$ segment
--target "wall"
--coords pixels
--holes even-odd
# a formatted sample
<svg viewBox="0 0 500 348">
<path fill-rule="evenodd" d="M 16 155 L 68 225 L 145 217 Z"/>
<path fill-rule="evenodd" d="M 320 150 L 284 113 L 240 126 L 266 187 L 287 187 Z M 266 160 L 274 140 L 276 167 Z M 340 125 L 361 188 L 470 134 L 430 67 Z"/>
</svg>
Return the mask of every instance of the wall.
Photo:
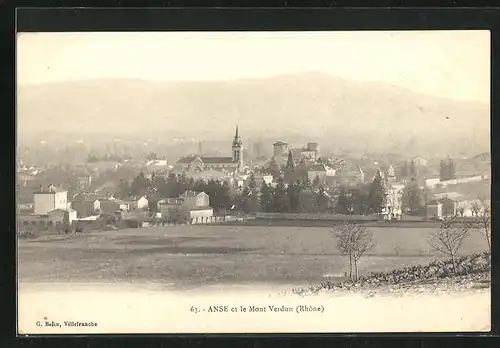
<svg viewBox="0 0 500 348">
<path fill-rule="evenodd" d="M 368 221 L 377 221 L 380 219 L 373 216 L 351 215 L 343 215 L 321 214 L 309 214 L 305 213 L 301 214 L 285 213 L 257 213 L 256 216 L 257 219 L 275 219 L 298 220 L 323 220 L 340 221 L 345 220 Z"/>
<path fill-rule="evenodd" d="M 434 217 L 440 218 L 443 216 L 442 213 L 442 205 L 428 205 L 427 208 L 427 217 L 431 218 Z"/>
<path fill-rule="evenodd" d="M 91 216 L 93 215 L 95 210 L 100 209 L 100 205 L 98 200 L 94 202 L 72 202 L 72 209 L 76 210 L 78 218 L 82 218 L 86 217 Z"/>
<path fill-rule="evenodd" d="M 199 207 L 208 207 L 210 204 L 208 195 L 205 193 L 200 193 L 196 198 L 196 206 Z"/>
<path fill-rule="evenodd" d="M 209 208 L 211 209 L 197 210 L 190 211 L 189 216 L 190 219 L 199 218 L 203 218 L 212 217 L 213 215 L 213 209 Z"/>
<path fill-rule="evenodd" d="M 112 214 L 113 214 L 120 209 L 120 208 L 119 204 L 109 201 L 101 201 L 100 204 L 100 210 L 105 213 Z"/>
<path fill-rule="evenodd" d="M 137 209 L 144 209 L 148 207 L 148 200 L 145 198 L 144 197 L 140 198 L 137 202 Z"/>
<path fill-rule="evenodd" d="M 43 215 L 55 209 L 55 195 L 51 193 L 40 193 L 38 194 L 34 194 L 34 214 L 37 215 Z"/>
<path fill-rule="evenodd" d="M 326 172 L 324 171 L 308 171 L 308 176 L 309 180 L 311 183 L 315 180 L 316 176 L 318 176 L 320 180 L 321 183 L 324 184 L 326 179 Z"/>
<path fill-rule="evenodd" d="M 55 208 L 53 209 L 63 209 L 63 210 L 67 208 L 67 192 L 56 192 L 55 195 Z"/>
</svg>

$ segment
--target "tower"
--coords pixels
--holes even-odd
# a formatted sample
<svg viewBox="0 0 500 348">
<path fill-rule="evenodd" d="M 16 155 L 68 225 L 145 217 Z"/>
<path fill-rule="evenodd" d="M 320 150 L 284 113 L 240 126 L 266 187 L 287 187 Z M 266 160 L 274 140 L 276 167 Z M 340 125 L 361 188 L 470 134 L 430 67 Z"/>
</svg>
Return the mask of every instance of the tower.
<svg viewBox="0 0 500 348">
<path fill-rule="evenodd" d="M 238 170 L 241 170 L 243 167 L 243 144 L 240 137 L 239 138 L 238 126 L 236 126 L 236 130 L 232 145 L 232 158 L 234 162 L 238 162 Z"/>
</svg>

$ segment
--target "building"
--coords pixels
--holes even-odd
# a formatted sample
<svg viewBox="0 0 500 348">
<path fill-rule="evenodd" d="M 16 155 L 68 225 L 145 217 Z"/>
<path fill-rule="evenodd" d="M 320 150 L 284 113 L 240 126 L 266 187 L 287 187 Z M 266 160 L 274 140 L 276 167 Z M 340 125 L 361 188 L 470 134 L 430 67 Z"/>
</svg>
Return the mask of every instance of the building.
<svg viewBox="0 0 500 348">
<path fill-rule="evenodd" d="M 436 200 L 431 200 L 431 201 L 427 203 L 426 210 L 426 215 L 428 218 L 432 218 L 439 219 L 443 217 L 442 205 L 443 204 Z"/>
<path fill-rule="evenodd" d="M 48 212 L 48 221 L 53 223 L 55 224 L 59 223 L 63 223 L 69 225 L 71 225 L 73 221 L 77 220 L 77 213 L 75 210 L 71 209 L 58 209 Z"/>
<path fill-rule="evenodd" d="M 396 179 L 395 171 L 393 165 L 392 167 L 392 163 L 387 169 L 387 180 L 390 181 L 395 181 Z"/>
<path fill-rule="evenodd" d="M 411 160 L 418 166 L 423 166 L 423 167 L 427 166 L 428 162 L 428 160 L 424 158 L 420 157 L 416 157 Z"/>
<path fill-rule="evenodd" d="M 71 201 L 71 209 L 75 210 L 78 218 L 84 218 L 95 215 L 101 210 L 100 201 L 94 197 L 87 197 L 89 198 L 77 199 Z"/>
<path fill-rule="evenodd" d="M 134 205 L 133 207 L 138 210 L 143 210 L 148 208 L 148 200 L 147 198 L 143 196 L 136 200 L 134 200 Z"/>
<path fill-rule="evenodd" d="M 213 210 L 210 206 L 210 200 L 208 195 L 204 192 L 187 191 L 177 198 L 172 198 L 161 200 L 159 203 L 159 208 L 162 218 L 169 220 L 180 221 L 190 220 L 200 218 L 211 218 L 213 215 Z"/>
<path fill-rule="evenodd" d="M 358 166 L 357 170 L 348 170 L 347 168 L 343 168 L 336 173 L 336 185 L 339 186 L 339 185 L 354 186 L 361 184 L 365 182 L 365 174 L 363 170 L 359 167 Z"/>
<path fill-rule="evenodd" d="M 287 155 L 289 151 L 288 147 L 288 143 L 282 141 L 278 141 L 273 144 L 273 156 L 276 157 L 280 157 L 287 156 Z"/>
<path fill-rule="evenodd" d="M 112 215 L 114 215 L 118 213 L 121 213 L 121 205 L 113 200 L 105 199 L 101 199 L 103 200 L 99 200 L 100 204 L 100 209 L 101 213 Z"/>
<path fill-rule="evenodd" d="M 333 177 L 336 175 L 336 171 L 333 169 L 323 164 L 315 164 L 307 167 L 307 175 L 308 179 L 311 183 L 318 178 L 319 178 L 321 184 L 324 185 L 326 184 L 327 177 Z"/>
<path fill-rule="evenodd" d="M 45 191 L 43 187 L 44 186 L 40 186 L 40 191 L 34 193 L 34 215 L 45 215 L 49 212 L 58 209 L 66 210 L 68 206 L 67 197 L 67 190 L 60 188 L 56 187 L 53 185 L 49 185 Z"/>
<path fill-rule="evenodd" d="M 394 220 L 392 219 L 400 220 L 402 216 L 403 210 L 403 192 L 406 185 L 400 184 L 389 184 L 386 190 L 387 195 L 386 204 L 384 208 L 384 218 L 387 220 Z"/>
<path fill-rule="evenodd" d="M 188 172 L 201 172 L 207 170 L 219 170 L 233 172 L 238 172 L 242 170 L 244 165 L 243 158 L 243 144 L 239 135 L 238 126 L 237 126 L 234 138 L 232 144 L 232 157 L 208 157 L 199 155 L 193 156 L 187 156 L 182 158 L 177 161 L 177 166 Z"/>
<path fill-rule="evenodd" d="M 77 178 L 77 190 L 81 191 L 85 190 L 89 190 L 92 184 L 92 176 L 90 175 L 86 176 L 81 176 Z"/>
</svg>

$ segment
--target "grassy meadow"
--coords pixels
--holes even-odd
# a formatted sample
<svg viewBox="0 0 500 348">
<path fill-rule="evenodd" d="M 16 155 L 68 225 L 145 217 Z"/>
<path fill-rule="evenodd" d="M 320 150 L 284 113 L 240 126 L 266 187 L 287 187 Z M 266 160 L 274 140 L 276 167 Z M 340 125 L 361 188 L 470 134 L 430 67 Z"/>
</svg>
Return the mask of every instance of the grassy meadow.
<svg viewBox="0 0 500 348">
<path fill-rule="evenodd" d="M 18 240 L 18 273 L 20 282 L 51 282 L 142 283 L 152 282 L 178 287 L 195 287 L 203 285 L 227 283 L 308 284 L 321 282 L 327 277 L 340 278 L 347 269 L 347 258 L 340 255 L 330 228 L 325 227 L 229 226 L 218 225 L 206 226 L 190 225 L 94 232 L 89 235 L 48 239 Z M 373 272 L 386 271 L 407 265 L 428 263 L 432 259 L 443 256 L 429 248 L 427 241 L 432 228 L 371 227 L 376 243 L 375 248 L 360 261 L 360 276 Z M 486 250 L 486 244 L 480 233 L 473 230 L 463 245 L 460 254 L 469 254 Z"/>
</svg>

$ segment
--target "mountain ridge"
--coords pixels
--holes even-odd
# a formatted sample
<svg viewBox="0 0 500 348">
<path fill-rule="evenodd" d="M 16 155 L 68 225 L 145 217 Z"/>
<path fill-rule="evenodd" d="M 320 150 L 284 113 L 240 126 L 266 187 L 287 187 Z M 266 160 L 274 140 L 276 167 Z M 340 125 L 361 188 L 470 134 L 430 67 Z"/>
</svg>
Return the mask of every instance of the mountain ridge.
<svg viewBox="0 0 500 348">
<path fill-rule="evenodd" d="M 280 75 L 262 79 L 246 79 L 227 81 L 203 81 L 159 82 L 137 79 L 109 79 L 65 82 L 55 82 L 51 84 L 18 86 L 18 130 L 21 137 L 51 131 L 69 134 L 81 133 L 124 134 L 142 133 L 147 134 L 184 134 L 188 137 L 212 139 L 232 136 L 236 124 L 240 124 L 240 131 L 247 136 L 256 136 L 264 133 L 281 139 L 292 133 L 320 139 L 332 138 L 332 142 L 348 142 L 348 138 L 360 139 L 368 137 L 367 146 L 376 146 L 378 142 L 398 144 L 413 139 L 420 143 L 433 142 L 438 138 L 444 143 L 458 139 L 464 139 L 483 148 L 489 145 L 489 106 L 479 102 L 450 100 L 414 92 L 386 83 L 353 81 L 320 73 L 303 73 L 305 74 Z M 484 141 L 485 135 L 488 139 L 488 145 Z"/>
</svg>

